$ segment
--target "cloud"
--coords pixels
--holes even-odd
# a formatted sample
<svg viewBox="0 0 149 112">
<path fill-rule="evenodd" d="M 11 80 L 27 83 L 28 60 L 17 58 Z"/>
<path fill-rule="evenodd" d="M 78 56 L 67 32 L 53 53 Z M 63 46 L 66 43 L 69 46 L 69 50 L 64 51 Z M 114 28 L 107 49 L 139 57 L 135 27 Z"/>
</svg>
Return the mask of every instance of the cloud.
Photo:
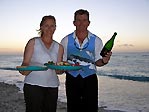
<svg viewBox="0 0 149 112">
<path fill-rule="evenodd" d="M 9 50 L 11 48 L 0 48 L 0 50 Z"/>
<path fill-rule="evenodd" d="M 122 44 L 117 46 L 121 47 L 134 47 L 134 45 L 130 44 Z"/>
<path fill-rule="evenodd" d="M 18 50 L 20 49 L 10 48 L 0 48 L 0 53 L 19 53 L 23 51 Z"/>
</svg>

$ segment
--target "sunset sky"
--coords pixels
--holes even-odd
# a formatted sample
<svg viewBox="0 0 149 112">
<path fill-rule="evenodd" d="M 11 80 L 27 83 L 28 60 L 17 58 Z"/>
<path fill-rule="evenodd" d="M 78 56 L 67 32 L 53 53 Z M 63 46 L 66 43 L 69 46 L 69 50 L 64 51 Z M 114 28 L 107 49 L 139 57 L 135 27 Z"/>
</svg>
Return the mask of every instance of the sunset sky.
<svg viewBox="0 0 149 112">
<path fill-rule="evenodd" d="M 115 40 L 115 44 L 113 50 L 114 51 L 119 51 L 126 52 L 124 51 L 139 52 L 149 52 L 149 0 L 51 0 L 0 0 L 0 52 L 23 52 L 25 46 L 28 40 L 33 37 L 38 36 L 38 32 L 35 30 L 38 30 L 40 22 L 43 16 L 48 15 L 52 15 L 56 17 L 57 23 L 57 27 L 56 31 L 54 35 L 54 39 L 59 42 L 60 42 L 63 37 L 68 34 L 74 31 L 75 27 L 73 26 L 73 22 L 74 12 L 79 9 L 85 9 L 89 11 L 91 24 L 90 23 L 89 30 L 98 36 L 102 39 L 104 44 L 112 36 L 114 32 L 117 32 L 117 36 Z"/>
</svg>

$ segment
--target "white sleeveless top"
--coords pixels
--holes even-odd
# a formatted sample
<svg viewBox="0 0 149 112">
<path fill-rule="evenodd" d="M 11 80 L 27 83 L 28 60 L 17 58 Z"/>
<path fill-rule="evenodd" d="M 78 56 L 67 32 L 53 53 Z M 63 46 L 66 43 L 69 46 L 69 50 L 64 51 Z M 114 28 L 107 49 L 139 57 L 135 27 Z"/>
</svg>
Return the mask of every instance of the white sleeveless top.
<svg viewBox="0 0 149 112">
<path fill-rule="evenodd" d="M 46 48 L 40 37 L 35 37 L 35 42 L 33 54 L 31 60 L 30 65 L 42 66 L 49 61 L 57 62 L 59 46 L 59 43 L 53 40 L 53 41 L 49 49 Z M 29 75 L 25 76 L 24 84 L 25 83 L 33 85 L 36 85 L 44 87 L 58 87 L 59 85 L 59 80 L 57 75 L 55 71 L 55 70 L 48 69 L 47 71 L 32 71 Z"/>
</svg>

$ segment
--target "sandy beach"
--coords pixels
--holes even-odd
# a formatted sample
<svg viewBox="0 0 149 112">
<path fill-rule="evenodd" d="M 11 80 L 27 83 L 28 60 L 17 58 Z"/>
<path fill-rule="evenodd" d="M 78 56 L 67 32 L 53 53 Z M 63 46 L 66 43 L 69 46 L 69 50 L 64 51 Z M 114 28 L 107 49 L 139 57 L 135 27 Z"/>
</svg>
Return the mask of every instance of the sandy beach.
<svg viewBox="0 0 149 112">
<path fill-rule="evenodd" d="M 19 92 L 19 88 L 18 88 L 14 85 L 4 84 L 6 83 L 0 82 L 0 112 L 25 112 L 25 106 L 23 93 Z M 66 103 L 58 102 L 57 112 L 66 112 Z"/>
<path fill-rule="evenodd" d="M 19 88 L 14 85 L 7 84 L 2 82 L 0 82 L 0 112 L 25 112 L 25 106 L 23 93 L 19 92 Z M 66 103 L 58 101 L 57 112 L 66 112 Z M 111 110 L 106 110 L 102 108 L 99 108 L 99 112 L 119 112 L 121 111 Z"/>
</svg>

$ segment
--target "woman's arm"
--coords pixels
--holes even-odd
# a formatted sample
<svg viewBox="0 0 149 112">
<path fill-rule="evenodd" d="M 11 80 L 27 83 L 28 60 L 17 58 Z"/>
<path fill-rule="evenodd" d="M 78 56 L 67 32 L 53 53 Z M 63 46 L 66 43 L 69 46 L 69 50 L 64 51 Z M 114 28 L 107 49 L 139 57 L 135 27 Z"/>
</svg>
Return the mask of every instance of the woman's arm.
<svg viewBox="0 0 149 112">
<path fill-rule="evenodd" d="M 25 47 L 23 59 L 22 66 L 29 66 L 31 58 L 33 53 L 35 41 L 34 37 L 33 39 L 30 39 L 26 45 Z M 18 71 L 23 75 L 27 75 L 32 71 Z"/>
<path fill-rule="evenodd" d="M 59 45 L 59 49 L 57 62 L 59 62 L 63 61 L 64 48 L 63 47 L 60 43 Z M 58 70 L 56 70 L 57 75 L 58 74 L 60 74 L 64 73 L 64 71 Z"/>
<path fill-rule="evenodd" d="M 57 61 L 60 62 L 63 60 L 63 56 L 64 50 L 63 46 L 60 44 L 59 43 L 59 48 L 58 57 Z"/>
</svg>

